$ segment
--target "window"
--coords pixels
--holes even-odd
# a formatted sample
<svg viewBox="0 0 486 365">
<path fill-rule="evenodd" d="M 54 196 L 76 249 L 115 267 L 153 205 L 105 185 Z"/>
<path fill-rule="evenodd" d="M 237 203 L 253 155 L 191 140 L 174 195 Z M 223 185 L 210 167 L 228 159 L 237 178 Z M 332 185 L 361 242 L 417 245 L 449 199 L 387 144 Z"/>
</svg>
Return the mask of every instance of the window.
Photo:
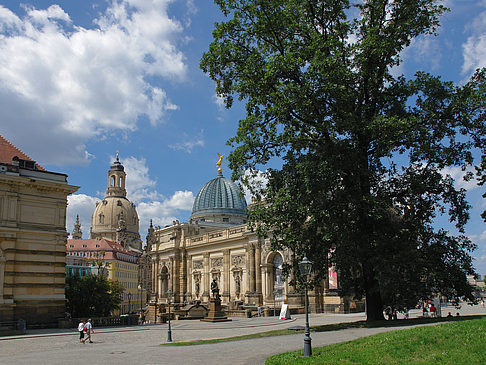
<svg viewBox="0 0 486 365">
<path fill-rule="evenodd" d="M 104 217 L 103 213 L 100 213 L 99 216 L 99 222 L 100 224 L 104 224 Z"/>
<path fill-rule="evenodd" d="M 229 218 L 223 218 L 223 222 L 229 222 Z"/>
</svg>

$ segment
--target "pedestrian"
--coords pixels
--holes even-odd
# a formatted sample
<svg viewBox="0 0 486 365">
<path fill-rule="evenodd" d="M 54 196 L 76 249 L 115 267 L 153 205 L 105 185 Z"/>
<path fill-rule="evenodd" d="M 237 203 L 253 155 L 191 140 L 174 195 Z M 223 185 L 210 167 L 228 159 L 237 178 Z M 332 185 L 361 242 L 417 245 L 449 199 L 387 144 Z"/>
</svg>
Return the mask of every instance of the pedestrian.
<svg viewBox="0 0 486 365">
<path fill-rule="evenodd" d="M 433 305 L 435 304 L 431 304 L 429 309 L 430 313 L 430 316 L 435 318 L 437 313 L 436 314 L 437 308 Z"/>
<path fill-rule="evenodd" d="M 484 309 L 485 305 L 484 298 L 481 298 L 481 307 L 483 307 Z"/>
<path fill-rule="evenodd" d="M 83 342 L 84 336 L 84 331 L 85 323 L 82 319 L 78 325 L 78 330 L 80 337 L 79 336 L 80 343 Z"/>
<path fill-rule="evenodd" d="M 423 317 L 426 318 L 428 317 L 428 314 L 427 305 L 428 304 L 424 303 L 423 308 Z"/>
<path fill-rule="evenodd" d="M 89 318 L 84 327 L 86 331 L 86 337 L 83 341 L 85 344 L 86 340 L 89 340 L 89 343 L 93 343 L 91 339 L 91 334 L 94 333 L 93 328 L 91 322 L 91 318 L 90 320 Z"/>
</svg>

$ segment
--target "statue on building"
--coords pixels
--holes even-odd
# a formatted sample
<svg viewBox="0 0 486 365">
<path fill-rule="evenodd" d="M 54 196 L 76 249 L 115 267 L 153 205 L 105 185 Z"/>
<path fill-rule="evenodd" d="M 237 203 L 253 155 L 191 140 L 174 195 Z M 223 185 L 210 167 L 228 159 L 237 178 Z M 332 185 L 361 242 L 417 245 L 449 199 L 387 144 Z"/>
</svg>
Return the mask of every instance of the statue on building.
<svg viewBox="0 0 486 365">
<path fill-rule="evenodd" d="M 224 155 L 225 154 L 221 155 L 218 153 L 217 153 L 219 158 L 217 163 L 216 164 L 218 167 L 218 172 L 222 172 L 222 171 L 221 167 Z"/>
<path fill-rule="evenodd" d="M 195 292 L 196 298 L 199 298 L 200 290 L 200 279 L 199 275 L 195 275 L 194 279 L 195 281 Z"/>
</svg>

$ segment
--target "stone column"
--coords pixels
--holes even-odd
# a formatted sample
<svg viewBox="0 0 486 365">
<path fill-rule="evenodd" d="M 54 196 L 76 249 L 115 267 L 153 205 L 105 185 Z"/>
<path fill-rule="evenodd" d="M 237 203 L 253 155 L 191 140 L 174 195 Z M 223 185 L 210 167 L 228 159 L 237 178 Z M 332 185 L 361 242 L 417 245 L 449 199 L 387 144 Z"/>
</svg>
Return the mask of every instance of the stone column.
<svg viewBox="0 0 486 365">
<path fill-rule="evenodd" d="M 187 254 L 185 250 L 182 250 L 180 268 L 180 281 L 179 279 L 180 294 L 181 298 L 180 299 L 181 302 L 185 302 L 186 300 L 187 284 L 186 278 L 187 268 Z"/>
<path fill-rule="evenodd" d="M 192 299 L 192 271 L 191 273 L 192 267 L 192 256 L 186 254 L 186 276 L 187 280 L 186 293 L 186 301 L 191 301 Z"/>
<path fill-rule="evenodd" d="M 251 281 L 250 279 L 251 275 L 250 254 L 250 245 L 249 243 L 246 247 L 246 289 L 245 294 L 248 295 L 251 291 Z"/>
<path fill-rule="evenodd" d="M 264 279 L 263 296 L 266 302 L 270 300 L 273 301 L 273 274 L 272 276 L 273 265 L 269 264 L 264 264 L 263 263 L 262 268 Z"/>
<path fill-rule="evenodd" d="M 156 258 L 154 257 L 152 257 L 152 265 L 151 280 L 151 284 L 153 292 L 155 292 L 157 287 L 156 285 L 157 283 L 157 275 Z"/>
<path fill-rule="evenodd" d="M 231 250 L 227 249 L 223 251 L 223 266 L 224 284 L 223 293 L 222 295 L 225 302 L 229 302 L 230 300 L 230 251 Z"/>
<path fill-rule="evenodd" d="M 4 302 L 3 296 L 4 294 L 4 274 L 6 259 L 3 254 L 3 252 L 0 248 L 0 304 L 3 304 Z"/>
<path fill-rule="evenodd" d="M 261 260 L 261 248 L 260 243 L 257 243 L 255 249 L 255 264 L 256 278 L 255 276 L 256 282 L 255 280 L 256 288 L 256 292 L 260 294 L 261 296 L 262 292 L 262 281 Z"/>
<path fill-rule="evenodd" d="M 208 252 L 203 255 L 203 279 L 202 277 L 203 284 L 202 293 L 201 297 L 203 297 L 203 300 L 209 301 L 210 295 L 210 277 L 209 260 L 210 256 Z"/>
<path fill-rule="evenodd" d="M 255 294 L 256 290 L 256 282 L 255 278 L 256 274 L 255 265 L 255 247 L 252 243 L 250 246 L 250 292 Z"/>
</svg>

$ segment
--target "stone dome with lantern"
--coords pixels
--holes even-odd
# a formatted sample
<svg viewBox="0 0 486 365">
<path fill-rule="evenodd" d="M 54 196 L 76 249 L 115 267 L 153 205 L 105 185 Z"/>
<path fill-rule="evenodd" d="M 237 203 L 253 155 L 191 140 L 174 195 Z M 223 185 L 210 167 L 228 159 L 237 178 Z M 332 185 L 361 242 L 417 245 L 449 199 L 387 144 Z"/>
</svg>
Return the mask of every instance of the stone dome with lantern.
<svg viewBox="0 0 486 365">
<path fill-rule="evenodd" d="M 92 216 L 91 225 L 90 238 L 105 238 L 121 243 L 125 248 L 137 251 L 141 251 L 142 243 L 139 232 L 139 220 L 135 204 L 129 201 L 126 197 L 126 191 L 125 187 L 126 179 L 126 174 L 124 170 L 124 166 L 120 163 L 118 153 L 115 160 L 108 171 L 108 186 L 106 191 L 106 195 L 102 201 L 97 203 Z"/>
</svg>

